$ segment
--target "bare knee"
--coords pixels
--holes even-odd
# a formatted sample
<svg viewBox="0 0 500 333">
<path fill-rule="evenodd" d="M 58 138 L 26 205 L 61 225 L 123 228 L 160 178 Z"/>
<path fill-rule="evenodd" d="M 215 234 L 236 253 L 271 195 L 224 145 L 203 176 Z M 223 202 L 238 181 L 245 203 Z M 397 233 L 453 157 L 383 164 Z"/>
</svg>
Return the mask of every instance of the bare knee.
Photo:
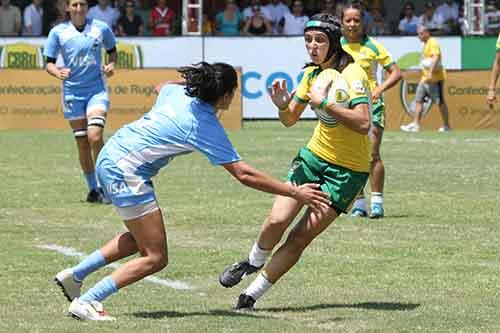
<svg viewBox="0 0 500 333">
<path fill-rule="evenodd" d="M 100 146 L 103 142 L 102 133 L 102 131 L 98 130 L 89 130 L 88 133 L 88 141 L 89 145 L 93 148 Z"/>
<path fill-rule="evenodd" d="M 168 258 L 166 254 L 158 253 L 156 254 L 151 254 L 146 257 L 148 259 L 146 265 L 148 266 L 147 269 L 150 273 L 151 274 L 158 272 L 164 269 L 168 264 Z"/>
<path fill-rule="evenodd" d="M 265 222 L 263 227 L 263 231 L 271 231 L 275 233 L 281 233 L 285 231 L 288 226 L 290 222 L 289 220 L 282 216 L 279 216 L 271 214 L 267 218 Z"/>
</svg>

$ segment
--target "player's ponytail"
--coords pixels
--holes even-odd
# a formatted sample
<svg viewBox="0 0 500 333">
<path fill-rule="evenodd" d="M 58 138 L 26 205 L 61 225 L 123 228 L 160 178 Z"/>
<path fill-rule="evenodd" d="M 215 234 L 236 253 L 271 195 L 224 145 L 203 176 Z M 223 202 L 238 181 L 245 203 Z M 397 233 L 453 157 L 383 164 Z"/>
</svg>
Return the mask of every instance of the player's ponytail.
<svg viewBox="0 0 500 333">
<path fill-rule="evenodd" d="M 201 62 L 190 66 L 181 67 L 178 71 L 185 80 L 186 84 L 185 90 L 187 95 L 191 97 L 196 97 L 210 104 L 215 104 L 219 98 L 233 91 L 237 86 L 237 73 L 231 65 L 224 63 L 219 63 L 209 64 L 205 62 Z"/>
</svg>

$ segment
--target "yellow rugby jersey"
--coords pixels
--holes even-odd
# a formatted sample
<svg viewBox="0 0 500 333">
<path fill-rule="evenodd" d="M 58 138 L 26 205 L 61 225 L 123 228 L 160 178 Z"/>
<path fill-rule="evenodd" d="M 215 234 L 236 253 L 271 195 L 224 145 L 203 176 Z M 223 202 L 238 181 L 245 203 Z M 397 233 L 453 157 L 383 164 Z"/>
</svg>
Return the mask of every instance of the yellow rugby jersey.
<svg viewBox="0 0 500 333">
<path fill-rule="evenodd" d="M 352 130 L 337 121 L 325 112 L 314 110 L 318 116 L 318 123 L 310 140 L 307 147 L 322 159 L 330 163 L 344 167 L 357 172 L 369 172 L 370 166 L 370 143 L 368 135 L 363 135 Z M 364 103 L 368 103 L 367 91 L 368 87 L 368 79 L 366 74 L 362 68 L 357 64 L 354 63 L 347 66 L 342 73 L 342 77 L 346 80 L 348 87 L 348 96 L 349 108 L 352 108 L 358 104 Z M 321 74 L 327 77 L 330 75 L 329 70 L 322 71 L 318 66 L 309 66 L 304 71 L 304 75 L 298 87 L 294 96 L 295 101 L 302 103 L 307 103 L 308 99 L 307 94 L 315 81 Z"/>
<path fill-rule="evenodd" d="M 500 33 L 499 33 L 496 44 L 496 52 L 500 52 Z"/>
<path fill-rule="evenodd" d="M 377 64 L 380 64 L 386 70 L 395 63 L 392 56 L 385 47 L 373 38 L 368 36 L 366 36 L 362 41 L 354 43 L 349 43 L 345 37 L 341 37 L 341 44 L 343 49 L 352 56 L 355 61 L 361 66 L 367 75 L 370 86 L 370 90 L 374 90 L 376 88 L 377 84 L 376 78 Z"/>
<path fill-rule="evenodd" d="M 436 65 L 435 70 L 432 74 L 432 78 L 431 81 L 434 82 L 445 80 L 445 72 L 444 68 L 442 64 L 442 55 L 439 44 L 435 38 L 430 37 L 424 45 L 422 65 L 422 77 L 423 79 L 427 78 L 430 66 L 432 62 L 432 58 L 431 57 L 435 55 L 439 55 L 440 59 Z"/>
</svg>

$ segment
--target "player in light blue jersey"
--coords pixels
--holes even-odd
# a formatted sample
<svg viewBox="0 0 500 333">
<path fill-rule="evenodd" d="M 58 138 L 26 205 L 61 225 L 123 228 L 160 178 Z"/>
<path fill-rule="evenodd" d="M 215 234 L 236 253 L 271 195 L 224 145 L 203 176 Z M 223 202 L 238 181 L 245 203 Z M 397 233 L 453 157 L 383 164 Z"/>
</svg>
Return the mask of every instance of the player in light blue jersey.
<svg viewBox="0 0 500 333">
<path fill-rule="evenodd" d="M 113 76 L 116 57 L 115 36 L 108 26 L 103 22 L 86 18 L 88 7 L 87 0 L 67 0 L 66 4 L 70 19 L 57 25 L 50 32 L 44 50 L 44 54 L 47 58 L 47 72 L 53 76 L 63 81 L 63 106 L 64 116 L 69 122 L 74 134 L 78 148 L 80 164 L 86 179 L 89 190 L 87 197 L 87 202 L 102 202 L 103 197 L 97 183 L 94 168 L 94 162 L 103 146 L 103 131 L 106 119 L 106 113 L 109 107 L 109 100 L 105 77 Z M 101 64 L 103 46 L 109 55 L 109 64 Z M 61 68 L 56 65 L 56 59 L 60 53 L 65 65 Z"/>
<path fill-rule="evenodd" d="M 66 269 L 57 274 L 55 279 L 71 303 L 69 313 L 74 317 L 86 320 L 114 320 L 104 313 L 101 301 L 120 289 L 162 269 L 167 265 L 167 245 L 163 217 L 155 196 L 152 178 L 175 157 L 197 151 L 203 153 L 213 165 L 220 165 L 244 185 L 262 191 L 289 197 L 318 210 L 330 204 L 326 194 L 321 191 L 316 184 L 295 185 L 278 181 L 243 162 L 229 140 L 216 115 L 216 109 L 227 109 L 233 98 L 237 83 L 237 76 L 233 67 L 223 63 L 208 64 L 202 63 L 189 67 L 183 67 L 179 70 L 184 80 L 183 84 L 168 84 L 162 87 L 156 102 L 151 111 L 143 117 L 117 131 L 108 141 L 100 153 L 97 163 L 97 172 L 99 180 L 123 220 L 128 231 L 117 236 L 74 267 Z M 80 296 L 81 282 L 90 273 L 112 262 L 129 256 L 138 252 L 141 256 L 129 261 L 89 289 L 86 293 Z"/>
</svg>

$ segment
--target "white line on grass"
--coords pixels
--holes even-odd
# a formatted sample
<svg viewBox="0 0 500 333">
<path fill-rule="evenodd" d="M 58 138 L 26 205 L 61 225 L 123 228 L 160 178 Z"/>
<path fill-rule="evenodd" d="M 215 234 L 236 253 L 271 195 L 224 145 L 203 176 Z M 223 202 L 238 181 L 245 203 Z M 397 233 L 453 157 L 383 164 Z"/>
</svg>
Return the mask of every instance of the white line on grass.
<svg viewBox="0 0 500 333">
<path fill-rule="evenodd" d="M 161 279 L 153 276 L 149 276 L 145 278 L 146 281 L 168 287 L 178 290 L 192 290 L 195 288 L 184 282 L 167 279 Z M 88 255 L 73 248 L 69 247 L 60 246 L 55 244 L 48 244 L 46 245 L 39 245 L 38 248 L 45 249 L 55 251 L 60 253 L 66 256 L 71 257 L 83 258 Z M 117 263 L 112 263 L 106 266 L 116 269 L 121 265 Z"/>
</svg>

